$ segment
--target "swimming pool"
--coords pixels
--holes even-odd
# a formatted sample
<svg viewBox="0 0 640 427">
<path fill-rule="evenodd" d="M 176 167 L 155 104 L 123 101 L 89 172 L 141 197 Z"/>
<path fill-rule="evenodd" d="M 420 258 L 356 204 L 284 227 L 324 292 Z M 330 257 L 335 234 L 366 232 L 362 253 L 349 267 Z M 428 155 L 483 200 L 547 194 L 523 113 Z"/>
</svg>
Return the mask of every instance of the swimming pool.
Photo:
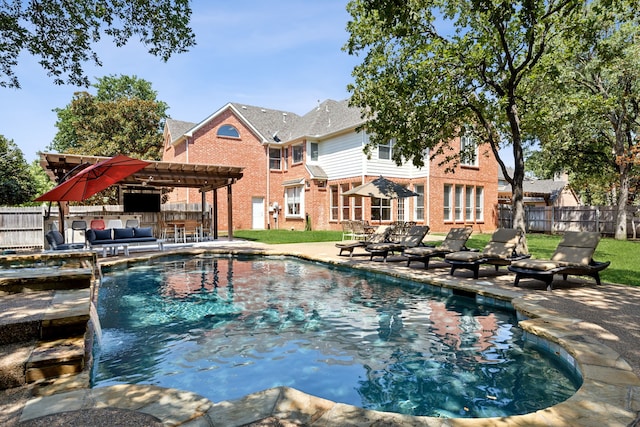
<svg viewBox="0 0 640 427">
<path fill-rule="evenodd" d="M 420 284 L 288 258 L 260 257 L 205 256 L 155 260 L 153 265 L 142 264 L 105 274 L 99 295 L 98 311 L 102 328 L 102 340 L 94 345 L 93 387 L 123 383 L 145 383 L 193 391 L 214 401 L 229 400 L 282 384 L 319 397 L 370 409 L 440 417 L 483 417 L 522 414 L 553 405 L 572 396 L 580 383 L 556 359 L 544 354 L 522 339 L 513 312 L 479 306 L 470 298 L 429 294 Z"/>
</svg>

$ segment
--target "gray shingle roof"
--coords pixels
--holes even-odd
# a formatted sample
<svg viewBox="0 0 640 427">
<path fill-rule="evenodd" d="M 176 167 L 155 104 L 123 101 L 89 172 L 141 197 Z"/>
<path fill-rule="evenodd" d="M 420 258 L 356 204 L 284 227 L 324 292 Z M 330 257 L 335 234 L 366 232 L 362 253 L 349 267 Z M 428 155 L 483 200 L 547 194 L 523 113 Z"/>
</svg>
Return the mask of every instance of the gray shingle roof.
<svg viewBox="0 0 640 427">
<path fill-rule="evenodd" d="M 350 129 L 364 123 L 359 108 L 348 107 L 348 100 L 338 101 L 326 100 L 303 116 L 288 111 L 278 110 L 238 103 L 230 103 L 242 116 L 260 135 L 264 141 L 274 143 L 285 143 L 303 137 L 313 137 L 317 138 L 343 130 Z M 194 123 L 168 119 L 166 125 L 169 129 L 173 143 L 193 128 L 201 125 L 213 116 L 209 116 L 204 122 Z"/>
<path fill-rule="evenodd" d="M 299 115 L 288 111 L 277 110 L 237 103 L 231 103 L 242 115 L 261 135 L 267 142 L 283 142 L 291 139 L 292 130 L 301 119 Z"/>
<path fill-rule="evenodd" d="M 168 129 L 171 136 L 171 142 L 174 142 L 186 133 L 197 124 L 195 123 L 189 122 L 170 119 L 166 119 L 165 125 Z"/>
</svg>

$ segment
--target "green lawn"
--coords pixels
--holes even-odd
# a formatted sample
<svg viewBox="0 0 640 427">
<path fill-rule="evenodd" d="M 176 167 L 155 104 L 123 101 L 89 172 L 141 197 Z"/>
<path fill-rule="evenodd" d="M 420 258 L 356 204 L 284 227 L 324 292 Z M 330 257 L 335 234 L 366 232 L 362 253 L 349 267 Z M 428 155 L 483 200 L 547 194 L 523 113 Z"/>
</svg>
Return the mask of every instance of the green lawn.
<svg viewBox="0 0 640 427">
<path fill-rule="evenodd" d="M 632 241 L 619 241 L 609 238 L 602 238 L 594 257 L 598 261 L 611 261 L 611 265 L 600 274 L 603 281 L 636 286 L 640 286 L 640 242 Z M 293 231 L 279 229 L 281 230 L 239 230 L 234 232 L 234 237 L 271 244 L 331 241 L 340 241 L 342 235 L 342 231 Z M 561 238 L 560 235 L 527 234 L 527 241 L 529 250 L 533 257 L 542 259 L 549 258 L 555 249 Z M 468 241 L 468 247 L 482 249 L 490 239 L 491 234 L 474 234 Z"/>
</svg>

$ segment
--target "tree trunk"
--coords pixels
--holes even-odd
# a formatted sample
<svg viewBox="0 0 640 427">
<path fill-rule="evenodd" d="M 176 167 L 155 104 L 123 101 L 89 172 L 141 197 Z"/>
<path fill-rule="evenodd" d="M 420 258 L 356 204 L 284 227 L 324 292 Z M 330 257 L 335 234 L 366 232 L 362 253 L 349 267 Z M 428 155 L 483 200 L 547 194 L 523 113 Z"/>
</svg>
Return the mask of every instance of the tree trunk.
<svg viewBox="0 0 640 427">
<path fill-rule="evenodd" d="M 524 194 L 523 190 L 524 172 L 524 158 L 522 146 L 522 142 L 519 116 L 515 102 L 511 102 L 511 105 L 507 107 L 506 112 L 510 125 L 512 133 L 512 144 L 514 159 L 514 170 L 513 179 L 511 183 L 512 189 L 512 218 L 513 228 L 526 231 L 525 215 L 524 208 Z"/>
<path fill-rule="evenodd" d="M 627 240 L 627 205 L 629 193 L 629 168 L 625 165 L 620 165 L 620 186 L 617 199 L 617 210 L 615 226 L 615 232 L 614 236 L 616 240 Z"/>
</svg>

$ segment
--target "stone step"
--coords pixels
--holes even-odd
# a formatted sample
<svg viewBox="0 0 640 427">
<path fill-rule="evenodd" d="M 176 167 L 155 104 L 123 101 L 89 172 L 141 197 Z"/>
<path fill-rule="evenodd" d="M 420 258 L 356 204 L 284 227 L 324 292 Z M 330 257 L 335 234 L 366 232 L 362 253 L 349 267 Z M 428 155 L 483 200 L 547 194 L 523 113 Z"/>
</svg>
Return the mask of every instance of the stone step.
<svg viewBox="0 0 640 427">
<path fill-rule="evenodd" d="M 52 340 L 34 341 L 6 344 L 0 347 L 0 389 L 8 389 L 22 386 L 28 383 L 41 382 L 45 380 L 53 379 L 81 373 L 84 368 L 86 359 L 85 336 L 81 335 L 75 337 Z"/>
<path fill-rule="evenodd" d="M 18 268 L 5 268 L 0 271 L 0 295 L 48 290 L 77 289 L 90 288 L 94 277 L 94 272 L 91 267 L 75 268 L 61 268 L 53 266 L 54 267 Z"/>
<path fill-rule="evenodd" d="M 51 339 L 68 336 L 74 336 L 85 332 L 90 316 L 90 289 L 77 289 L 75 290 L 43 291 L 20 294 L 5 295 L 0 300 L 0 345 L 38 339 Z"/>
<path fill-rule="evenodd" d="M 66 375 L 79 373 L 83 371 L 85 360 L 85 339 L 84 334 L 79 336 L 48 341 L 40 341 L 34 349 L 26 363 L 25 376 L 25 382 L 30 383 L 51 378 L 57 378 Z"/>
</svg>

